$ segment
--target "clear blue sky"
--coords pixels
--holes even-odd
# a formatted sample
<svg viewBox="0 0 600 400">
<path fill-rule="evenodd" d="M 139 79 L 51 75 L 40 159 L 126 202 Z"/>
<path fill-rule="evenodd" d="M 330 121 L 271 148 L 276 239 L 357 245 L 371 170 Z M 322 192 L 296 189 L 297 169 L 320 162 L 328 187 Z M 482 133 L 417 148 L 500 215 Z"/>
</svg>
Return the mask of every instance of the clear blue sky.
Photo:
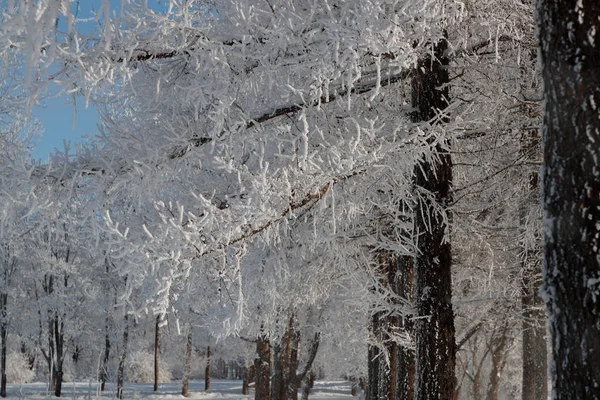
<svg viewBox="0 0 600 400">
<path fill-rule="evenodd" d="M 99 119 L 96 109 L 92 105 L 85 110 L 85 102 L 82 98 L 77 100 L 77 115 L 74 126 L 73 121 L 73 107 L 71 98 L 63 96 L 45 100 L 43 105 L 34 107 L 33 114 L 40 120 L 44 130 L 44 135 L 36 140 L 36 145 L 32 153 L 33 159 L 39 159 L 43 162 L 47 161 L 49 155 L 56 148 L 63 150 L 65 140 L 73 143 L 82 142 L 84 135 L 95 135 L 98 131 L 97 127 Z M 79 9 L 76 17 L 83 19 L 92 17 L 102 4 L 102 0 L 82 0 L 73 3 L 73 14 L 79 3 Z M 169 1 L 149 0 L 148 4 L 155 10 L 164 10 Z M 81 22 L 76 25 L 81 31 L 91 30 L 93 22 Z M 121 10 L 121 0 L 109 0 L 112 10 Z M 59 29 L 67 30 L 62 26 L 59 20 Z"/>
</svg>

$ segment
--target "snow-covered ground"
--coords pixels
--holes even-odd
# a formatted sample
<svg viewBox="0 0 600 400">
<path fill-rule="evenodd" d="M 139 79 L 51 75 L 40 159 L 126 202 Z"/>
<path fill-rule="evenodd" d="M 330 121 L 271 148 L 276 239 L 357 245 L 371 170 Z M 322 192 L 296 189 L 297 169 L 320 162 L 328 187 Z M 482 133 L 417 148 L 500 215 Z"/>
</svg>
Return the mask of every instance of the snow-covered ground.
<svg viewBox="0 0 600 400">
<path fill-rule="evenodd" d="M 208 392 L 204 391 L 204 381 L 191 381 L 189 399 L 215 399 L 246 400 L 254 398 L 253 391 L 247 396 L 241 395 L 242 387 L 242 382 L 237 380 L 220 380 L 212 379 L 211 388 Z M 184 399 L 181 395 L 181 384 L 177 382 L 160 384 L 158 393 L 153 393 L 153 384 L 125 384 L 124 399 L 162 399 L 166 400 L 175 399 Z M 349 381 L 317 381 L 309 398 L 309 400 L 334 400 L 351 399 Z M 107 385 L 106 389 L 101 397 L 97 392 L 97 385 L 93 383 L 77 382 L 79 383 L 64 383 L 62 397 L 66 399 L 84 399 L 115 398 L 115 385 Z M 33 383 L 24 385 L 7 385 L 8 398 L 27 399 L 39 399 L 54 398 L 54 394 L 48 390 L 46 383 Z"/>
</svg>

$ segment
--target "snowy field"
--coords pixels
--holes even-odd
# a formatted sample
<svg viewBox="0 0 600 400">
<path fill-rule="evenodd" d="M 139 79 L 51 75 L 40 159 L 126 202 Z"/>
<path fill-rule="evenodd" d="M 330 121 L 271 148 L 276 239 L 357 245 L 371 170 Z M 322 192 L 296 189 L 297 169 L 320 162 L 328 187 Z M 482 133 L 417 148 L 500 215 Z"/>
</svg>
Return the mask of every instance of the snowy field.
<svg viewBox="0 0 600 400">
<path fill-rule="evenodd" d="M 242 382 L 238 380 L 222 380 L 212 379 L 211 384 L 211 390 L 204 392 L 204 381 L 190 381 L 190 392 L 189 399 L 218 399 L 241 400 L 254 399 L 253 389 L 248 396 L 241 395 L 242 387 Z M 178 381 L 173 383 L 160 384 L 158 393 L 153 393 L 153 384 L 125 384 L 124 399 L 184 399 L 181 395 L 181 385 Z M 63 383 L 62 399 L 96 399 L 115 398 L 115 385 L 107 385 L 106 389 L 101 397 L 97 392 L 97 384 L 80 382 L 76 383 Z M 350 383 L 346 381 L 317 381 L 308 399 L 315 400 L 336 400 L 358 398 L 350 396 Z M 55 398 L 53 393 L 48 390 L 46 383 L 33 383 L 24 385 L 7 385 L 8 398 L 25 399 L 38 399 Z"/>
</svg>

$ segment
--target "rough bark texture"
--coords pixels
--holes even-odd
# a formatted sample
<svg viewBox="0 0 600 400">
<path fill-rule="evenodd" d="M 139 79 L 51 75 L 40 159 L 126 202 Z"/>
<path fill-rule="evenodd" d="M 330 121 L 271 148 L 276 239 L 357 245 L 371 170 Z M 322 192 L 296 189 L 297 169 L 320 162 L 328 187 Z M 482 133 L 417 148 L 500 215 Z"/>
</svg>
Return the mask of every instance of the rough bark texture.
<svg viewBox="0 0 600 400">
<path fill-rule="evenodd" d="M 438 143 L 431 144 L 433 155 L 421 160 L 415 169 L 414 178 L 418 197 L 415 215 L 415 234 L 417 238 L 417 254 L 415 260 L 415 297 L 417 316 L 415 324 L 416 358 L 415 400 L 453 399 L 456 385 L 454 373 L 455 365 L 455 336 L 454 319 L 451 300 L 451 268 L 452 262 L 449 232 L 449 214 L 447 207 L 451 199 L 452 165 L 450 154 Z M 441 40 L 433 50 L 433 59 L 427 59 L 416 67 L 413 78 L 413 95 L 412 104 L 416 111 L 413 116 L 415 122 L 430 121 L 447 106 L 449 97 L 448 87 L 449 77 L 447 68 L 448 59 L 445 53 L 447 49 L 447 41 Z"/>
<path fill-rule="evenodd" d="M 189 379 L 191 371 L 192 364 L 193 342 L 193 337 L 192 328 L 193 327 L 189 326 L 189 331 L 187 336 L 186 353 L 186 359 L 183 378 L 182 381 L 182 397 L 188 397 L 189 393 Z"/>
<path fill-rule="evenodd" d="M 270 400 L 270 361 L 271 357 L 270 350 L 270 343 L 268 338 L 262 335 L 257 342 L 257 357 L 255 360 L 255 400 Z"/>
<path fill-rule="evenodd" d="M 552 350 L 550 366 L 553 399 L 600 399 L 600 299 L 599 295 L 600 285 L 600 121 L 599 117 L 600 95 L 600 41 L 598 19 L 600 15 L 600 3 L 596 0 L 564 1 L 538 0 L 538 23 L 541 47 L 542 77 L 544 82 L 545 108 L 543 135 L 544 164 L 543 175 L 543 194 L 545 237 L 545 249 L 544 294 L 547 301 Z"/>
<path fill-rule="evenodd" d="M 396 399 L 413 399 L 414 395 L 415 371 L 415 360 L 413 348 L 398 346 L 397 353 L 397 372 Z M 407 256 L 403 256 L 398 259 L 398 274 L 397 288 L 399 297 L 406 299 L 411 302 L 414 302 L 413 289 L 414 270 L 412 257 Z M 399 329 L 407 333 L 413 338 L 413 324 L 409 317 L 399 318 Z"/>
<path fill-rule="evenodd" d="M 205 391 L 206 391 L 210 389 L 211 381 L 211 373 L 212 353 L 212 347 L 208 345 L 207 350 L 207 358 L 205 372 Z"/>
</svg>

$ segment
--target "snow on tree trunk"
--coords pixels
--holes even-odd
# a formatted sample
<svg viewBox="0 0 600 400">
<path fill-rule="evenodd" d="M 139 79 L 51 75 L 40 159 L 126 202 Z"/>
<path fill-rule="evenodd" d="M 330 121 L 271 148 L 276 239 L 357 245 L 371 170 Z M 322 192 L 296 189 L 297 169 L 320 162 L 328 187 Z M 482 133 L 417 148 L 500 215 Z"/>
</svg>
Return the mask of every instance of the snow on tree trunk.
<svg viewBox="0 0 600 400">
<path fill-rule="evenodd" d="M 450 155 L 439 142 L 432 145 L 432 157 L 426 157 L 415 167 L 414 178 L 418 196 L 415 214 L 415 236 L 417 240 L 417 253 L 415 261 L 415 283 L 414 290 L 417 314 L 415 325 L 416 355 L 415 400 L 453 399 L 456 385 L 454 372 L 455 364 L 455 336 L 454 319 L 451 300 L 452 291 L 451 276 L 452 259 L 449 232 L 449 213 L 447 206 L 451 200 L 452 164 Z M 447 40 L 441 40 L 434 46 L 432 59 L 428 57 L 416 67 L 413 78 L 413 106 L 415 110 L 413 117 L 415 122 L 431 121 L 439 111 L 447 107 L 449 96 L 448 86 L 449 82 L 447 50 Z"/>
<path fill-rule="evenodd" d="M 543 196 L 545 243 L 543 292 L 547 303 L 552 350 L 550 364 L 553 399 L 600 399 L 600 393 L 600 283 L 600 120 L 599 116 L 600 96 L 600 41 L 598 35 L 600 12 L 600 3 L 596 0 L 583 0 L 567 2 L 539 0 L 537 10 L 545 100 L 543 136 L 544 165 L 543 170 Z"/>
</svg>

